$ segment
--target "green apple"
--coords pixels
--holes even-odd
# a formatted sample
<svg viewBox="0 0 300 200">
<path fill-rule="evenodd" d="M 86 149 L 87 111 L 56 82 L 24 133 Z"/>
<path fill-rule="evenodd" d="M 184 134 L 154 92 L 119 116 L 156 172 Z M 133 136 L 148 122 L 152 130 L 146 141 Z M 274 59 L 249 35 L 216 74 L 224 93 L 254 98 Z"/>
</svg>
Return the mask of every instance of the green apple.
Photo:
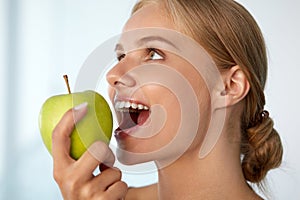
<svg viewBox="0 0 300 200">
<path fill-rule="evenodd" d="M 88 104 L 88 111 L 85 117 L 80 121 L 76 125 L 71 135 L 71 146 L 70 153 L 71 157 L 77 160 L 87 149 L 91 144 L 98 140 L 100 140 L 108 144 L 110 140 L 112 133 L 113 120 L 112 119 L 112 114 L 108 104 L 104 98 L 101 95 L 94 91 L 89 90 L 87 91 L 70 94 L 66 94 L 54 96 L 46 100 L 41 109 L 39 116 L 39 126 L 41 135 L 44 143 L 51 155 L 52 149 L 52 133 L 55 127 L 58 123 L 66 111 L 71 108 L 82 103 L 87 102 Z"/>
</svg>

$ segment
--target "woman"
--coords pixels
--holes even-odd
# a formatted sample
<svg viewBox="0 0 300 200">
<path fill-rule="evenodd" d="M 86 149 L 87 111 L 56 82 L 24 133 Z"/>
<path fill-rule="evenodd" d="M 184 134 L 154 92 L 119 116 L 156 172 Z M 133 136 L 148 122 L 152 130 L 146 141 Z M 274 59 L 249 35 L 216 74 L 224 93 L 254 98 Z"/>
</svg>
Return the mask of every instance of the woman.
<svg viewBox="0 0 300 200">
<path fill-rule="evenodd" d="M 121 173 L 118 169 L 106 167 L 112 165 L 114 158 L 109 148 L 98 141 L 77 161 L 72 160 L 68 154 L 69 136 L 76 122 L 83 118 L 87 111 L 86 103 L 66 112 L 53 133 L 54 176 L 65 199 L 236 199 L 263 199 L 251 189 L 248 182 L 261 183 L 268 171 L 280 165 L 283 151 L 279 135 L 273 128 L 273 122 L 268 112 L 264 110 L 265 100 L 263 90 L 265 85 L 267 72 L 267 60 L 265 44 L 260 30 L 253 18 L 242 6 L 232 0 L 141 0 L 134 7 L 132 16 L 125 25 L 122 37 L 116 47 L 118 62 L 106 76 L 110 86 L 110 96 L 117 112 L 119 127 L 115 132 L 119 147 L 117 156 L 120 161 L 126 164 L 134 164 L 154 160 L 158 168 L 159 183 L 143 188 L 127 188 L 127 184 L 121 181 Z M 184 82 L 194 91 L 185 97 L 176 88 L 181 87 Z M 102 170 L 101 174 L 94 176 L 93 171 L 99 165 Z M 219 74 L 207 72 L 215 67 Z M 194 40 L 189 41 L 178 34 L 190 37 Z M 163 120 L 158 129 L 154 126 Z M 199 47 L 194 46 L 193 41 L 196 41 Z M 165 71 L 156 71 L 160 69 L 168 69 Z"/>
</svg>

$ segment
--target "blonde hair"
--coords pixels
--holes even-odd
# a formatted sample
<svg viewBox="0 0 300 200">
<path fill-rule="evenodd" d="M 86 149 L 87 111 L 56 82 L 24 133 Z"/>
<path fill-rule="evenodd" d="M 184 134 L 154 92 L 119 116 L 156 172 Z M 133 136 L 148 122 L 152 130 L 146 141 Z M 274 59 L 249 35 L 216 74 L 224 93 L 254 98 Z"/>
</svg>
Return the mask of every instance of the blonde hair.
<svg viewBox="0 0 300 200">
<path fill-rule="evenodd" d="M 261 31 L 255 20 L 245 8 L 233 0 L 140 0 L 133 9 L 132 13 L 134 13 L 147 4 L 156 3 L 162 6 L 179 31 L 191 37 L 204 47 L 212 57 L 216 64 L 221 69 L 227 69 L 236 65 L 240 66 L 247 77 L 250 84 L 250 90 L 245 98 L 244 110 L 241 119 L 242 142 L 241 143 L 242 167 L 245 179 L 254 183 L 259 183 L 266 175 L 269 170 L 280 166 L 283 154 L 283 150 L 280 138 L 277 132 L 273 127 L 273 120 L 268 116 L 262 117 L 265 101 L 264 91 L 267 75 L 267 56 L 265 44 Z"/>
</svg>

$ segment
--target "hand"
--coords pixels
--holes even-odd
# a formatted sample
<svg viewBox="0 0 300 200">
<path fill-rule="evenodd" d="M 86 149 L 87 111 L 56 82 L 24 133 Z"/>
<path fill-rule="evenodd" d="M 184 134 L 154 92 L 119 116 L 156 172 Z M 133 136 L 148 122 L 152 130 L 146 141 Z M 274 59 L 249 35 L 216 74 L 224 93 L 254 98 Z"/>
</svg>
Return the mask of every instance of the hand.
<svg viewBox="0 0 300 200">
<path fill-rule="evenodd" d="M 125 198 L 127 191 L 127 184 L 121 181 L 121 171 L 116 168 L 112 168 L 115 158 L 109 147 L 104 143 L 100 141 L 96 142 L 90 146 L 90 148 L 76 161 L 70 157 L 69 153 L 70 147 L 70 135 L 76 123 L 82 119 L 87 112 L 87 106 L 79 109 L 71 109 L 65 113 L 53 132 L 52 139 L 52 152 L 54 164 L 54 178 L 58 185 L 65 200 L 105 199 L 114 200 Z M 97 175 L 92 174 L 99 165 L 103 166 L 107 166 L 106 169 Z"/>
</svg>

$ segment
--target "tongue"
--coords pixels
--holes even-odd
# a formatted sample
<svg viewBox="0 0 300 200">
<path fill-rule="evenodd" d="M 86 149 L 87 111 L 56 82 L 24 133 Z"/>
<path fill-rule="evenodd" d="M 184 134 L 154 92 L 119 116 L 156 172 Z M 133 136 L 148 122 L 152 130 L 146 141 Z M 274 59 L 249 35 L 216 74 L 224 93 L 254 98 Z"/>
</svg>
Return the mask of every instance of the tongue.
<svg viewBox="0 0 300 200">
<path fill-rule="evenodd" d="M 145 123 L 149 116 L 149 111 L 144 111 L 140 112 L 140 113 L 137 120 L 138 125 L 143 125 Z"/>
<path fill-rule="evenodd" d="M 122 120 L 122 121 L 119 126 L 120 129 L 124 130 L 130 128 L 134 126 L 136 126 L 137 116 L 138 115 L 127 113 L 123 113 Z"/>
<path fill-rule="evenodd" d="M 139 113 L 123 113 L 122 120 L 122 121 L 119 126 L 119 128 L 123 130 L 128 129 L 137 125 L 143 125 L 145 123 L 149 116 L 149 111 L 142 111 Z"/>
</svg>

